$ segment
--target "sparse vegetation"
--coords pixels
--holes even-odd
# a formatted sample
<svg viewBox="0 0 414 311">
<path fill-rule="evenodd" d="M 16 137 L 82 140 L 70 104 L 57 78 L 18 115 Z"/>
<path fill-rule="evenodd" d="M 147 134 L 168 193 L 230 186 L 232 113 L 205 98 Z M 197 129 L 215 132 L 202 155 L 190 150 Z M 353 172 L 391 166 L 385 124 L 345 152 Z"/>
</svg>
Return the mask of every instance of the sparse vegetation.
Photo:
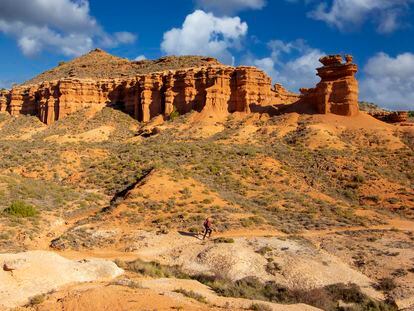
<svg viewBox="0 0 414 311">
<path fill-rule="evenodd" d="M 276 115 L 233 113 L 227 119 L 210 116 L 206 122 L 197 122 L 205 115 L 185 109 L 179 104 L 165 120 L 160 116 L 148 123 L 141 123 L 122 111 L 142 115 L 131 99 L 142 91 L 137 80 L 128 92 L 120 85 L 109 98 L 126 97 L 102 109 L 84 109 L 47 126 L 33 116 L 0 114 L 0 251 L 13 253 L 48 245 L 55 250 L 110 249 L 130 254 L 158 246 L 161 252 L 146 253 L 163 262 L 184 263 L 186 268 L 139 260 L 115 262 L 128 273 L 105 284 L 112 289 L 138 293 L 147 278 L 182 278 L 198 280 L 222 296 L 261 300 L 251 305 L 250 310 L 269 310 L 268 303 L 305 303 L 327 311 L 396 311 L 392 298 L 403 301 L 414 292 L 412 257 L 414 234 L 404 229 L 406 220 L 414 219 L 414 137 L 408 124 L 380 126 L 380 121 L 368 119 L 365 127 L 363 114 L 340 124 L 335 116 L 288 113 L 278 115 L 284 108 L 283 104 L 267 107 Z M 216 60 L 197 56 L 165 57 L 159 60 L 130 61 L 110 56 L 99 49 L 72 62 L 60 62 L 58 67 L 27 82 L 33 83 L 66 77 L 107 79 L 155 71 L 216 64 Z M 312 261 L 309 271 L 319 266 L 325 272 L 318 284 L 331 284 L 322 280 L 341 259 L 345 265 L 338 265 L 338 272 L 348 271 L 355 283 L 361 273 L 373 280 L 372 287 L 383 292 L 388 301 L 380 302 L 370 298 L 356 284 L 337 284 L 316 288 L 312 286 L 311 272 L 304 269 L 307 260 Z M 200 242 L 203 220 L 212 217 L 214 228 L 213 239 Z M 44 102 L 38 100 L 41 93 L 28 91 L 22 97 L 22 112 L 27 112 L 26 104 L 35 100 L 43 108 Z M 205 304 L 207 299 L 193 290 L 177 289 L 177 293 Z M 40 308 L 48 294 L 32 297 L 28 306 L 32 309 Z M 172 88 L 177 100 L 190 97 L 190 92 L 181 92 L 177 83 Z M 212 79 L 199 79 L 195 70 L 197 89 L 211 86 Z M 360 102 L 361 109 L 368 111 L 381 110 L 376 104 Z M 193 96 L 191 106 L 201 106 L 205 93 Z M 168 99 L 161 87 L 161 106 L 166 106 Z M 151 116 L 160 108 L 150 104 Z M 393 215 L 398 215 L 398 221 L 387 223 Z M 295 272 L 294 255 L 300 257 Z M 237 95 L 229 101 L 237 106 Z M 208 275 L 197 275 L 195 271 L 202 271 Z M 399 228 L 389 230 L 391 224 Z M 197 262 L 186 263 L 188 258 Z M 4 271 L 13 276 L 14 271 Z M 260 237 L 253 237 L 260 230 Z"/>
<path fill-rule="evenodd" d="M 164 277 L 168 278 L 172 277 L 184 279 L 190 278 L 187 274 L 183 273 L 179 267 L 175 267 L 165 266 L 155 262 L 147 262 L 137 259 L 137 260 L 130 262 L 116 261 L 115 263 L 120 267 L 126 270 L 141 274 L 142 275 L 153 277 Z"/>
<path fill-rule="evenodd" d="M 204 64 L 219 63 L 214 59 L 197 56 L 183 56 L 179 57 L 173 56 L 168 56 L 155 60 L 131 61 L 124 58 L 113 56 L 101 50 L 95 50 L 81 57 L 65 63 L 65 66 L 59 62 L 60 66 L 51 70 L 47 71 L 28 81 L 24 84 L 34 84 L 46 81 L 56 80 L 69 77 L 68 72 L 70 73 L 70 77 L 83 78 L 120 78 L 126 76 L 132 76 L 160 71 L 179 69 L 190 67 L 196 67 Z"/>
<path fill-rule="evenodd" d="M 196 300 L 202 303 L 207 303 L 207 301 L 205 297 L 191 290 L 190 291 L 180 288 L 182 289 L 178 289 L 174 291 L 178 293 L 179 293 L 185 296 L 186 297 Z"/>
<path fill-rule="evenodd" d="M 218 230 L 241 227 L 274 227 L 291 235 L 302 230 L 324 229 L 335 226 L 370 224 L 366 217 L 355 216 L 354 209 L 344 208 L 343 205 L 374 204 L 382 201 L 378 196 L 364 196 L 361 192 L 362 188 L 372 183 L 373 178 L 395 178 L 400 183 L 409 182 L 407 175 L 397 174 L 398 168 L 408 172 L 412 167 L 402 149 L 396 156 L 387 153 L 384 161 L 383 154 L 360 152 L 324 149 L 318 150 L 307 150 L 294 143 L 288 144 L 265 133 L 256 135 L 257 143 L 222 144 L 224 138 L 243 126 L 242 122 L 229 120 L 226 124 L 226 129 L 221 136 L 214 136 L 207 139 L 193 139 L 190 133 L 177 132 L 174 128 L 163 130 L 160 135 L 149 137 L 139 144 L 123 142 L 134 137 L 135 132 L 131 130 L 138 123 L 122 112 L 107 108 L 89 118 L 82 117 L 82 113 L 69 116 L 34 135 L 29 144 L 22 140 L 18 144 L 8 141 L 0 148 L 5 159 L 0 164 L 0 169 L 5 170 L 15 167 L 24 166 L 28 174 L 37 174 L 41 180 L 50 179 L 57 185 L 85 189 L 94 189 L 98 193 L 110 196 L 126 188 L 150 168 L 171 170 L 178 180 L 190 177 L 204 184 L 221 198 L 236 208 L 240 208 L 246 216 L 238 220 L 228 217 L 223 222 L 221 214 L 214 215 L 218 221 Z M 172 220 L 185 203 L 178 200 L 190 198 L 192 192 L 190 188 L 182 190 L 182 196 L 167 204 L 146 199 L 145 208 L 150 209 L 148 214 L 158 227 L 168 227 L 176 222 Z M 107 123 L 115 128 L 108 141 L 97 143 L 83 142 L 61 145 L 51 142 L 45 146 L 43 140 L 54 135 L 77 135 L 97 127 Z M 312 184 L 313 189 L 338 199 L 338 203 L 330 204 L 323 200 L 315 200 L 305 192 L 292 192 L 291 187 L 299 187 L 304 182 Z M 59 169 L 62 159 L 55 156 L 70 151 L 79 154 L 81 160 L 77 167 L 67 163 L 63 172 Z M 148 221 L 142 218 L 143 203 L 137 202 L 135 210 L 127 213 L 128 222 L 144 224 Z M 186 228 L 199 226 L 201 216 L 194 214 L 188 207 L 185 219 Z M 281 169 L 275 170 L 262 167 L 261 162 L 264 158 L 281 163 Z M 196 204 L 207 206 L 215 204 L 209 195 Z M 362 169 L 356 169 L 367 163 L 367 156 L 378 165 Z M 168 215 L 161 220 L 155 211 L 168 208 Z M 26 127 L 26 117 L 22 117 L 13 133 L 19 132 L 19 127 Z M 98 150 L 102 156 L 92 157 L 87 154 L 91 150 Z M 60 206 L 59 202 L 47 202 L 48 209 Z M 78 173 L 83 177 L 74 183 L 68 181 Z M 92 204 L 79 202 L 79 206 L 90 208 L 97 205 Z M 342 160 L 348 163 L 342 167 L 334 164 Z M 410 209 L 399 209 L 400 213 L 410 214 Z M 48 170 L 41 169 L 37 163 L 44 163 Z M 64 197 L 58 200 L 66 203 L 70 198 Z M 294 132 L 292 137 L 300 136 L 300 132 Z M 302 127 L 306 127 L 306 121 L 300 121 Z M 279 122 L 273 118 L 269 123 Z M 40 125 L 30 123 L 32 128 Z M 186 121 L 180 117 L 178 123 Z M 14 156 L 21 153 L 21 157 Z"/>
<path fill-rule="evenodd" d="M 344 129 L 337 138 L 348 148 L 338 149 L 327 147 L 310 149 L 306 141 L 315 133 L 308 129 L 313 121 L 305 116 L 299 116 L 298 129 L 281 136 L 276 128 L 282 120 L 280 115 L 265 121 L 261 120 L 253 139 L 240 136 L 245 127 L 244 121 L 232 118 L 219 124 L 225 129 L 214 135 L 203 137 L 196 135 L 196 127 L 183 129 L 188 116 L 182 116 L 164 124 L 160 133 L 144 138 L 135 136 L 144 126 L 123 113 L 108 107 L 93 114 L 81 111 L 46 127 L 35 118 L 23 116 L 16 118 L 1 114 L 0 143 L 0 207 L 2 220 L 6 229 L 0 236 L 0 244 L 4 250 L 24 250 L 24 245 L 12 238 L 22 231 L 30 237 L 36 236 L 51 216 L 65 219 L 84 214 L 90 215 L 53 242 L 57 247 L 77 249 L 107 247 L 117 242 L 129 243 L 129 237 L 99 236 L 91 229 L 104 220 L 111 222 L 113 215 L 102 210 L 107 206 L 121 207 L 118 215 L 126 226 L 154 231 L 158 234 L 180 231 L 196 234 L 202 231 L 201 223 L 208 215 L 213 218 L 216 231 L 241 230 L 277 230 L 290 234 L 297 234 L 304 230 L 319 230 L 384 224 L 383 215 L 397 214 L 407 218 L 414 218 L 412 192 L 414 164 L 409 160 L 414 156 L 408 137 L 398 136 L 408 147 L 390 151 L 383 147 L 387 142 L 376 133 Z M 139 180 L 151 169 L 174 182 L 174 195 L 162 198 L 138 191 L 126 196 L 121 192 Z M 166 268 L 158 264 L 139 262 L 123 263 L 127 270 L 154 277 L 188 277 L 177 268 Z M 217 290 L 240 296 L 255 296 L 270 301 L 262 292 L 253 292 L 246 281 L 238 284 L 242 289 L 234 288 L 221 279 L 215 279 Z M 258 247 L 257 251 L 268 261 L 264 267 L 267 273 L 278 276 L 283 275 L 284 265 L 270 259 L 276 250 Z M 8 210 L 14 202 L 19 200 L 35 208 L 37 217 L 10 217 Z M 83 133 L 95 130 L 103 125 L 112 127 L 107 140 L 91 141 L 81 139 Z M 410 267 L 404 266 L 404 271 L 390 270 L 396 286 L 411 275 Z M 382 256 L 393 260 L 405 252 L 389 248 L 385 250 L 373 252 L 373 256 Z M 350 259 L 359 270 L 369 269 L 374 264 L 364 256 Z M 324 290 L 313 293 L 321 296 L 321 301 L 332 294 Z M 234 243 L 232 238 L 218 238 L 215 243 Z M 362 210 L 369 214 L 373 208 L 378 216 L 363 216 Z M 267 284 L 269 291 L 286 290 Z M 61 137 L 69 138 L 69 142 L 59 143 Z M 384 187 L 384 193 L 374 192 L 380 187 Z M 302 298 L 297 301 L 307 301 L 311 298 Z M 383 283 L 380 288 L 391 288 Z M 375 243 L 372 239 L 365 242 Z"/>
<path fill-rule="evenodd" d="M 4 213 L 10 216 L 25 218 L 28 217 L 32 217 L 37 216 L 38 212 L 35 207 L 26 203 L 22 201 L 14 201 L 9 207 L 4 210 Z"/>
<path fill-rule="evenodd" d="M 381 278 L 378 283 L 375 285 L 376 289 L 386 292 L 392 291 L 393 290 L 397 287 L 395 282 L 394 279 L 390 278 Z"/>
<path fill-rule="evenodd" d="M 297 303 L 304 303 L 329 311 L 337 311 L 338 302 L 342 301 L 353 305 L 350 310 L 361 311 L 359 310 L 382 311 L 397 311 L 394 302 L 389 302 L 386 303 L 373 300 L 361 292 L 360 288 L 354 284 L 336 284 L 310 290 L 292 290 L 273 282 L 267 282 L 263 283 L 258 279 L 254 277 L 248 277 L 235 282 L 227 279 L 204 275 L 199 275 L 191 276 L 180 271 L 179 267 L 171 267 L 165 266 L 152 262 L 148 263 L 138 260 L 131 262 L 117 262 L 118 266 L 137 273 L 153 277 L 161 277 L 192 278 L 210 287 L 218 294 L 225 297 L 229 297 L 242 298 L 288 304 Z M 178 290 L 179 293 L 205 303 L 205 298 L 193 292 L 185 290 Z M 254 304 L 253 308 L 258 308 L 264 306 Z M 254 310 L 267 310 L 265 309 L 251 309 Z"/>
<path fill-rule="evenodd" d="M 46 297 L 46 295 L 42 294 L 38 295 L 37 295 L 31 298 L 30 299 L 29 304 L 27 305 L 31 306 L 35 306 L 40 304 L 44 302 Z"/>
<path fill-rule="evenodd" d="M 395 311 L 397 310 L 393 303 L 385 303 L 372 300 L 367 296 L 361 292 L 359 287 L 353 284 L 337 284 L 311 290 L 307 291 L 299 290 L 291 290 L 276 283 L 272 282 L 262 283 L 254 277 L 250 277 L 234 282 L 223 280 L 213 279 L 209 277 L 200 276 L 196 278 L 203 283 L 209 286 L 220 295 L 227 297 L 234 297 L 268 301 L 272 302 L 289 304 L 296 303 L 304 303 L 329 311 L 336 311 L 339 301 L 353 304 L 350 310 Z"/>
</svg>

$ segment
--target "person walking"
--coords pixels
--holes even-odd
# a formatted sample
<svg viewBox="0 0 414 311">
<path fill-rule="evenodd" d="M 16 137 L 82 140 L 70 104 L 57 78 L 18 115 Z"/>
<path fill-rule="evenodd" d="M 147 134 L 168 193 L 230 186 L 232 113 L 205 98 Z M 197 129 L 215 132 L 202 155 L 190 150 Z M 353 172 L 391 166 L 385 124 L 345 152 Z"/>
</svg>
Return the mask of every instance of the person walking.
<svg viewBox="0 0 414 311">
<path fill-rule="evenodd" d="M 213 230 L 212 229 L 212 222 L 210 218 L 206 218 L 206 219 L 203 224 L 205 230 L 204 233 L 203 241 L 206 237 L 208 233 L 208 238 L 210 238 L 211 235 Z"/>
</svg>

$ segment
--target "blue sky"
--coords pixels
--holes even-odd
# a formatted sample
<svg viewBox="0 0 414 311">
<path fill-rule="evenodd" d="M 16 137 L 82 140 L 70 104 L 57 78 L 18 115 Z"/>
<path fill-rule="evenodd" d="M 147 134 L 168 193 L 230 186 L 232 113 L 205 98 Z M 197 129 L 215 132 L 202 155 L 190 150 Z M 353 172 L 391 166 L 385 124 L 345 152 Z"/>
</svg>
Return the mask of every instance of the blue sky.
<svg viewBox="0 0 414 311">
<path fill-rule="evenodd" d="M 213 56 L 228 64 L 258 66 L 267 72 L 275 82 L 279 82 L 295 92 L 301 87 L 311 87 L 319 81 L 314 72 L 320 56 L 329 53 L 349 53 L 354 55 L 355 61 L 360 67 L 358 78 L 360 82 L 361 100 L 372 101 L 391 109 L 414 109 L 414 22 L 414 0 L 170 0 L 147 1 L 125 0 L 113 1 L 105 0 L 0 0 L 0 87 L 10 87 L 54 66 L 61 60 L 67 60 L 82 54 L 95 47 L 101 47 L 113 54 L 131 59 L 144 58 L 154 59 L 167 54 L 199 54 Z"/>
</svg>

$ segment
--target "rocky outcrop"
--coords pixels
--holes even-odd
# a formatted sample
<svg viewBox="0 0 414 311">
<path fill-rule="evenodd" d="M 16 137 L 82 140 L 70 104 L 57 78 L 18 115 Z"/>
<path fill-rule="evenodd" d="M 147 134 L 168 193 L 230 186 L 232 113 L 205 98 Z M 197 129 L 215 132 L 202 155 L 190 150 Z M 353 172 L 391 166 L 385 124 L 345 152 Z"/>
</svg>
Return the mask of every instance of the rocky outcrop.
<svg viewBox="0 0 414 311">
<path fill-rule="evenodd" d="M 5 90 L 0 90 L 0 112 L 3 112 L 7 111 L 7 107 L 9 100 L 9 96 L 10 92 L 9 91 L 4 89 Z"/>
<path fill-rule="evenodd" d="M 34 84 L 26 84 L 15 87 L 10 91 L 0 93 L 0 111 L 6 110 L 13 115 L 25 114 L 38 116 L 42 122 L 49 124 L 84 108 L 110 106 L 123 111 L 140 121 L 146 122 L 159 115 L 167 117 L 175 111 L 182 114 L 192 111 L 214 111 L 220 113 L 249 112 L 265 112 L 280 113 L 281 109 L 273 107 L 276 105 L 296 103 L 301 104 L 309 104 L 320 113 L 331 113 L 348 116 L 356 115 L 358 111 L 358 86 L 355 76 L 358 67 L 352 63 L 352 58 L 347 56 L 347 63 L 342 63 L 342 56 L 328 56 L 320 59 L 324 66 L 318 69 L 318 74 L 322 80 L 314 89 L 302 89 L 302 96 L 287 91 L 279 84 L 271 85 L 271 79 L 262 71 L 254 67 L 234 67 L 222 65 L 204 58 L 201 66 L 175 70 L 168 70 L 144 74 L 130 75 L 110 79 L 96 78 L 92 79 L 71 77 Z M 83 61 L 81 68 L 91 66 L 99 59 L 94 56 L 103 52 L 94 52 L 71 62 L 72 73 L 78 62 Z M 58 71 L 57 76 L 64 75 L 63 68 L 58 67 L 50 72 Z M 128 60 L 119 60 L 120 64 L 117 68 L 126 64 Z M 155 60 L 153 65 L 161 66 Z"/>
<path fill-rule="evenodd" d="M 331 55 L 320 58 L 320 61 L 324 66 L 317 69 L 317 74 L 322 78 L 315 88 L 307 89 L 301 89 L 302 97 L 302 102 L 310 104 L 316 109 L 318 113 L 324 114 L 329 113 L 346 116 L 353 116 L 359 114 L 358 95 L 358 83 L 355 76 L 358 69 L 356 65 L 352 63 L 352 56 L 348 55 L 345 57 L 346 61 L 345 64 L 341 55 Z"/>
<path fill-rule="evenodd" d="M 0 307 L 13 308 L 27 303 L 34 296 L 47 293 L 58 289 L 61 287 L 75 283 L 110 280 L 121 275 L 124 271 L 118 267 L 113 262 L 97 259 L 91 259 L 79 261 L 74 261 L 66 259 L 52 252 L 40 251 L 31 251 L 31 252 L 12 254 L 0 254 L 0 287 Z"/>
<path fill-rule="evenodd" d="M 282 86 L 281 84 L 277 83 L 275 83 L 273 89 L 276 97 L 273 103 L 271 104 L 286 104 L 296 102 L 301 99 L 300 95 L 289 91 Z"/>
<path fill-rule="evenodd" d="M 409 114 L 408 111 L 383 111 L 379 112 L 374 112 L 369 114 L 375 118 L 388 123 L 396 123 L 407 122 L 409 118 Z"/>
<path fill-rule="evenodd" d="M 129 114 L 139 121 L 147 121 L 158 115 L 163 115 L 167 117 L 174 111 L 184 114 L 192 110 L 199 111 L 206 109 L 211 109 L 224 112 L 250 112 L 252 105 L 268 105 L 281 96 L 271 86 L 271 79 L 263 72 L 253 67 L 211 66 L 181 70 L 161 72 L 144 75 L 139 75 L 123 79 L 90 80 L 86 79 L 66 79 L 41 83 L 36 85 L 19 86 L 12 89 L 7 100 L 7 109 L 12 115 L 25 114 L 38 116 L 42 122 L 49 124 L 81 109 L 94 106 L 111 106 Z"/>
</svg>

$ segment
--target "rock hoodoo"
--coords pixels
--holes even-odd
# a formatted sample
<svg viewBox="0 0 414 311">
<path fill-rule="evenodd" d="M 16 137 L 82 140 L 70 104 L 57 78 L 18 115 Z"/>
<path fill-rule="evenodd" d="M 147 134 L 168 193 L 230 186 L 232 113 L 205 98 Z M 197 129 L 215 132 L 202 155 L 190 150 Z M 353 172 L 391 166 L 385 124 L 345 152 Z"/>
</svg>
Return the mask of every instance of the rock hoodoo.
<svg viewBox="0 0 414 311">
<path fill-rule="evenodd" d="M 358 95 L 358 83 L 355 76 L 358 69 L 356 65 L 352 63 L 353 59 L 350 55 L 345 55 L 345 64 L 341 55 L 331 55 L 320 58 L 320 61 L 324 66 L 317 69 L 318 75 L 322 78 L 315 88 L 309 89 L 301 89 L 302 96 L 302 102 L 308 103 L 315 107 L 318 113 L 324 114 L 329 113 L 346 116 L 353 116 L 359 114 Z"/>
<path fill-rule="evenodd" d="M 0 112 L 3 112 L 7 111 L 7 107 L 9 100 L 9 91 L 5 90 L 0 90 Z"/>
<path fill-rule="evenodd" d="M 168 116 L 174 111 L 184 114 L 192 110 L 198 111 L 211 110 L 225 113 L 258 111 L 257 107 L 300 102 L 310 103 L 320 113 L 332 113 L 350 116 L 358 114 L 358 85 L 354 76 L 357 70 L 357 66 L 351 63 L 352 57 L 347 57 L 347 63 L 343 64 L 341 56 L 328 56 L 321 59 L 324 67 L 318 69 L 318 74 L 322 79 L 315 89 L 303 90 L 302 97 L 286 90 L 279 84 L 271 85 L 271 79 L 262 71 L 254 67 L 234 67 L 222 65 L 216 59 L 191 56 L 183 57 L 167 57 L 154 61 L 133 62 L 110 55 L 101 50 L 94 50 L 86 55 L 67 63 L 62 63 L 54 69 L 48 71 L 21 85 L 15 87 L 10 91 L 0 91 L 0 111 L 7 111 L 13 115 L 25 114 L 38 116 L 42 122 L 49 124 L 81 109 L 95 106 L 100 107 L 110 106 L 123 111 L 140 121 L 147 121 L 158 115 Z"/>
</svg>

